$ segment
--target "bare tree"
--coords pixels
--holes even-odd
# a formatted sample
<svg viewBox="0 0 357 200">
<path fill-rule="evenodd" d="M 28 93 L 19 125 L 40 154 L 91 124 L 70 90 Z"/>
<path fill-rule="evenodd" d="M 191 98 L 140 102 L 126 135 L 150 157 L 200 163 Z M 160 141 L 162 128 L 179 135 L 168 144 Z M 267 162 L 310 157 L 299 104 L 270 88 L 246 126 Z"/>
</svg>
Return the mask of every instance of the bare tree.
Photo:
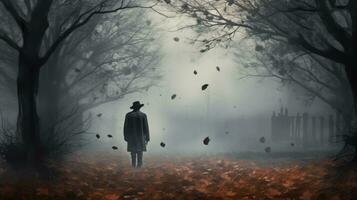
<svg viewBox="0 0 357 200">
<path fill-rule="evenodd" d="M 72 42 L 64 43 L 54 55 L 48 63 L 51 67 L 44 70 L 41 79 L 39 111 L 42 118 L 41 123 L 42 131 L 45 138 L 58 131 L 58 127 L 63 127 L 62 123 L 67 123 L 67 121 L 63 121 L 61 116 L 65 116 L 76 107 L 76 117 L 66 118 L 71 121 L 75 120 L 79 126 L 83 124 L 82 120 L 84 112 L 103 104 L 120 99 L 126 95 L 137 92 L 141 92 L 146 90 L 157 82 L 160 77 L 159 70 L 155 70 L 160 59 L 158 52 L 159 48 L 155 39 L 158 34 L 154 34 L 155 28 L 149 21 L 141 17 L 144 13 L 125 11 L 109 16 L 101 16 L 84 28 L 78 31 L 69 38 Z M 50 141 L 47 145 L 53 146 Z"/>
<path fill-rule="evenodd" d="M 223 43 L 232 41 L 237 34 L 244 34 L 257 40 L 263 43 L 265 48 L 271 43 L 277 43 L 282 46 L 289 46 L 296 49 L 288 59 L 289 66 L 283 66 L 287 68 L 291 67 L 296 74 L 297 69 L 304 79 L 315 79 L 315 83 L 320 85 L 324 84 L 325 89 L 331 86 L 331 83 L 325 84 L 329 77 L 337 78 L 338 75 L 349 83 L 349 87 L 342 86 L 344 91 L 351 89 L 354 107 L 350 112 L 349 116 L 356 117 L 357 91 L 357 81 L 356 77 L 357 73 L 357 47 L 356 43 L 357 39 L 357 2 L 353 0 L 298 0 L 294 1 L 278 0 L 224 0 L 220 1 L 208 0 L 181 0 L 173 1 L 167 0 L 166 3 L 177 12 L 193 18 L 197 21 L 187 27 L 194 27 L 200 34 L 201 38 L 196 39 L 204 44 L 203 52 Z M 292 64 L 291 62 L 299 53 L 308 54 L 309 63 L 302 67 L 302 64 Z M 283 72 L 284 76 L 278 73 L 269 74 L 285 79 L 289 71 L 279 69 L 278 71 Z M 324 82 L 319 82 L 318 77 L 321 75 L 318 69 L 323 70 L 324 75 Z M 332 101 L 323 95 L 319 95 L 319 98 L 325 101 Z M 300 85 L 308 90 L 311 89 L 307 84 Z M 314 70 L 305 71 L 309 67 L 313 67 Z M 275 64 L 276 59 L 272 58 L 271 63 Z M 325 76 L 325 73 L 331 73 L 332 76 Z M 357 152 L 353 158 L 357 161 Z M 353 123 L 351 119 L 346 123 Z M 294 77 L 289 77 L 290 82 Z M 340 83 L 346 82 L 343 79 Z M 338 91 L 338 88 L 331 91 Z M 271 65 L 268 69 L 275 66 Z M 306 57 L 300 61 L 306 60 Z M 277 68 L 281 68 L 280 64 Z M 296 83 L 301 82 L 296 80 Z M 330 104 L 336 104 L 332 102 Z"/>
<path fill-rule="evenodd" d="M 88 23 L 97 15 L 113 13 L 117 11 L 143 7 L 130 0 L 112 1 L 108 0 L 88 1 L 83 0 L 73 1 L 36 0 L 38 1 L 28 0 L 20 1 L 0 0 L 1 13 L 5 13 L 12 22 L 9 26 L 2 26 L 0 32 L 0 40 L 17 52 L 17 63 L 18 67 L 16 80 L 17 84 L 18 112 L 17 127 L 17 131 L 21 138 L 26 150 L 29 163 L 32 165 L 39 163 L 43 158 L 43 151 L 39 133 L 40 133 L 39 119 L 37 111 L 37 105 L 36 101 L 38 94 L 40 72 L 45 65 L 61 44 L 74 32 Z M 52 28 L 58 30 L 58 37 L 52 37 L 49 44 L 45 44 L 44 39 L 50 35 L 48 30 Z M 62 22 L 58 23 L 52 23 L 56 13 L 62 13 Z M 16 27 L 16 34 L 11 34 L 13 28 Z"/>
<path fill-rule="evenodd" d="M 303 0 L 291 1 L 280 0 L 276 1 L 266 0 L 249 0 L 237 1 L 233 0 L 221 1 L 214 1 L 204 0 L 200 1 L 181 0 L 177 1 L 167 1 L 179 12 L 190 16 L 196 18 L 196 23 L 191 25 L 193 27 L 201 27 L 206 28 L 202 32 L 208 31 L 211 34 L 204 39 L 198 40 L 206 44 L 204 51 L 212 48 L 223 41 L 230 41 L 240 30 L 247 35 L 269 42 L 274 41 L 284 45 L 291 45 L 300 49 L 300 51 L 307 52 L 340 64 L 335 66 L 332 70 L 340 71 L 341 66 L 348 79 L 354 94 L 356 90 L 354 85 L 355 80 L 353 78 L 356 48 L 353 42 L 355 37 L 353 26 L 354 17 L 356 9 L 356 1 L 332 1 L 328 0 L 318 1 L 307 1 Z"/>
<path fill-rule="evenodd" d="M 333 68 L 342 69 L 342 68 L 334 65 L 339 65 L 338 63 L 334 63 L 326 59 L 318 57 L 308 52 L 301 51 L 289 45 L 281 46 L 278 42 L 272 41 L 268 43 L 257 42 L 254 49 L 250 51 L 237 47 L 234 54 L 238 63 L 242 64 L 244 68 L 240 70 L 243 78 L 251 77 L 270 78 L 275 78 L 281 81 L 282 85 L 293 85 L 294 87 L 298 87 L 305 91 L 305 102 L 312 102 L 317 98 L 335 110 L 342 114 L 346 122 L 350 122 L 352 116 L 351 109 L 353 109 L 352 96 L 351 90 L 345 89 L 350 87 L 346 76 L 343 71 L 334 71 Z"/>
</svg>

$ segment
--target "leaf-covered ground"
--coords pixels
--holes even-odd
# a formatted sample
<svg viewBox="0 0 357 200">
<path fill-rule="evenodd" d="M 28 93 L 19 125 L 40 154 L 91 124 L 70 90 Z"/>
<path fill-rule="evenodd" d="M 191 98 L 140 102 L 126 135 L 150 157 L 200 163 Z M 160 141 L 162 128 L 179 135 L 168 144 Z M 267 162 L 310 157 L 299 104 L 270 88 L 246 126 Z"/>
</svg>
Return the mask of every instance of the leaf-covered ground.
<svg viewBox="0 0 357 200">
<path fill-rule="evenodd" d="M 306 162 L 292 161 L 266 164 L 264 161 L 244 160 L 235 159 L 222 156 L 182 157 L 160 157 L 150 156 L 145 158 L 145 167 L 141 169 L 132 169 L 129 164 L 128 155 L 124 154 L 76 154 L 60 164 L 52 164 L 51 168 L 56 169 L 58 175 L 52 180 L 48 181 L 23 178 L 13 171 L 0 168 L 0 199 L 89 199 L 98 200 L 135 199 L 230 199 L 343 199 L 357 199 L 357 176 L 355 172 L 338 173 L 331 162 L 325 161 Z"/>
</svg>

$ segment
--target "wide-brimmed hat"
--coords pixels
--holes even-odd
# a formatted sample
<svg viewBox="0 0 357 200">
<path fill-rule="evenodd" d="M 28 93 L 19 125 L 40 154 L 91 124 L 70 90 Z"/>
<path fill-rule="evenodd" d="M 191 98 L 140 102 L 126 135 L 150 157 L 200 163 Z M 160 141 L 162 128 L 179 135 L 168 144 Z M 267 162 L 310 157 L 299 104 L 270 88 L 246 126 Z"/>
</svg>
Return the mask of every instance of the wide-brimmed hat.
<svg viewBox="0 0 357 200">
<path fill-rule="evenodd" d="M 140 101 L 136 101 L 132 103 L 134 104 L 130 107 L 131 109 L 140 108 L 145 105 L 143 104 L 141 104 Z"/>
</svg>

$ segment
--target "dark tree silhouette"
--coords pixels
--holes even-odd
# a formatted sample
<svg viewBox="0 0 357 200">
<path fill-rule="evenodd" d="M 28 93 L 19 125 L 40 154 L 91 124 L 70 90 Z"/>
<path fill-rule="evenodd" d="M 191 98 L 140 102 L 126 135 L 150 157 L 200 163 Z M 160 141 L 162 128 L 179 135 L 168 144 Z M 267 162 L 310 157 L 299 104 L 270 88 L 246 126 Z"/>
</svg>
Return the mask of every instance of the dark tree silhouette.
<svg viewBox="0 0 357 200">
<path fill-rule="evenodd" d="M 82 28 L 75 33 L 69 38 L 71 42 L 63 43 L 52 57 L 48 63 L 51 67 L 45 69 L 43 75 L 40 80 L 41 84 L 39 95 L 39 111 L 42 118 L 41 123 L 42 131 L 42 135 L 57 144 L 64 139 L 75 141 L 75 139 L 72 135 L 73 131 L 69 130 L 67 126 L 68 122 L 78 126 L 73 133 L 81 131 L 81 127 L 87 118 L 84 113 L 97 106 L 120 99 L 126 95 L 136 92 L 140 92 L 147 89 L 155 84 L 160 77 L 159 70 L 155 69 L 160 59 L 158 52 L 157 42 L 152 34 L 154 30 L 150 22 L 142 18 L 143 13 L 125 11 L 125 12 L 110 16 L 102 15 L 93 20 L 87 26 Z M 63 121 L 63 119 L 74 107 L 77 112 L 72 116 Z M 61 135 L 60 140 L 54 141 L 50 139 L 57 135 Z M 51 141 L 45 146 L 56 147 Z"/>
<path fill-rule="evenodd" d="M 37 101 L 39 86 L 39 79 L 41 70 L 62 43 L 71 36 L 71 34 L 88 23 L 96 16 L 102 14 L 114 13 L 120 10 L 123 10 L 142 7 L 131 1 L 111 1 L 107 0 L 93 1 L 66 1 L 44 0 L 30 1 L 32 0 L 19 1 L 1 0 L 0 2 L 2 15 L 6 15 L 9 20 L 13 22 L 10 27 L 3 27 L 0 31 L 0 39 L 17 52 L 17 65 L 18 65 L 16 82 L 17 86 L 18 111 L 17 126 L 17 134 L 19 135 L 27 153 L 27 159 L 30 165 L 35 165 L 41 162 L 44 156 L 40 136 L 40 126 L 39 117 L 37 111 Z M 49 36 L 49 28 L 58 28 L 57 37 L 51 39 L 49 44 L 45 44 L 45 38 Z M 63 22 L 56 24 L 52 23 L 56 12 L 67 15 L 63 17 Z M 11 34 L 16 26 L 16 34 Z"/>
<path fill-rule="evenodd" d="M 258 42 L 253 50 L 249 51 L 236 45 L 234 54 L 237 62 L 245 67 L 239 70 L 243 78 L 255 77 L 260 78 L 275 78 L 281 81 L 282 85 L 299 92 L 300 95 L 303 94 L 303 99 L 306 104 L 311 104 L 317 99 L 328 105 L 333 109 L 341 113 L 345 121 L 349 122 L 352 117 L 351 109 L 353 109 L 352 96 L 351 90 L 349 90 L 349 83 L 346 76 L 342 73 L 342 68 L 334 65 L 340 65 L 326 59 L 317 57 L 317 56 L 308 52 L 300 51 L 290 45 L 281 45 L 274 41 L 272 41 L 267 44 Z M 333 67 L 341 70 L 337 71 L 332 72 Z M 247 43 L 253 43 L 249 39 Z"/>
<path fill-rule="evenodd" d="M 355 59 L 356 49 L 354 42 L 356 35 L 354 31 L 354 17 L 356 9 L 356 1 L 331 1 L 327 0 L 319 1 L 307 1 L 303 0 L 293 1 L 247 0 L 241 1 L 193 1 L 177 0 L 170 4 L 180 12 L 196 18 L 196 23 L 191 26 L 205 27 L 210 33 L 214 28 L 218 34 L 212 35 L 210 38 L 199 40 L 205 44 L 204 51 L 214 47 L 218 43 L 231 40 L 238 32 L 242 27 L 248 35 L 267 41 L 273 40 L 289 45 L 300 48 L 300 51 L 308 52 L 313 54 L 343 65 L 346 74 L 355 95 L 356 91 L 355 80 L 353 75 L 355 72 L 354 66 L 356 63 Z M 336 65 L 331 70 L 338 71 L 341 65 Z"/>
<path fill-rule="evenodd" d="M 179 13 L 184 14 L 197 20 L 192 25 L 187 26 L 197 28 L 195 29 L 207 38 L 199 38 L 196 40 L 203 43 L 204 47 L 200 52 L 204 52 L 224 42 L 231 42 L 237 33 L 242 33 L 265 42 L 275 41 L 282 45 L 290 45 L 302 52 L 306 52 L 321 59 L 322 58 L 327 59 L 330 63 L 334 63 L 324 68 L 332 73 L 342 73 L 347 79 L 352 92 L 354 108 L 351 111 L 351 117 L 356 118 L 357 92 L 357 70 L 356 66 L 357 62 L 357 47 L 356 43 L 357 39 L 357 2 L 353 0 L 298 0 L 294 1 L 276 0 L 230 0 L 214 1 L 204 0 L 200 1 L 192 0 L 165 1 L 165 2 Z M 355 146 L 355 153 L 354 160 L 357 160 L 357 146 Z M 352 123 L 352 120 L 347 121 Z"/>
</svg>

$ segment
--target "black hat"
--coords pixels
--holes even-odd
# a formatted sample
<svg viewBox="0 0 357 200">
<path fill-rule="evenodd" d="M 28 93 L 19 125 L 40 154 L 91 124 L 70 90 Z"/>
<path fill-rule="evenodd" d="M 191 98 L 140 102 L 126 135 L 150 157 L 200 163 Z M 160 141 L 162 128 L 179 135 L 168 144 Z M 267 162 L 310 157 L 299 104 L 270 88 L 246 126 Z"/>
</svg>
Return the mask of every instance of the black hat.
<svg viewBox="0 0 357 200">
<path fill-rule="evenodd" d="M 140 101 L 136 101 L 132 103 L 134 104 L 129 108 L 134 109 L 136 109 L 137 107 L 137 109 L 142 107 L 143 106 L 145 105 L 143 104 L 141 104 Z"/>
</svg>

